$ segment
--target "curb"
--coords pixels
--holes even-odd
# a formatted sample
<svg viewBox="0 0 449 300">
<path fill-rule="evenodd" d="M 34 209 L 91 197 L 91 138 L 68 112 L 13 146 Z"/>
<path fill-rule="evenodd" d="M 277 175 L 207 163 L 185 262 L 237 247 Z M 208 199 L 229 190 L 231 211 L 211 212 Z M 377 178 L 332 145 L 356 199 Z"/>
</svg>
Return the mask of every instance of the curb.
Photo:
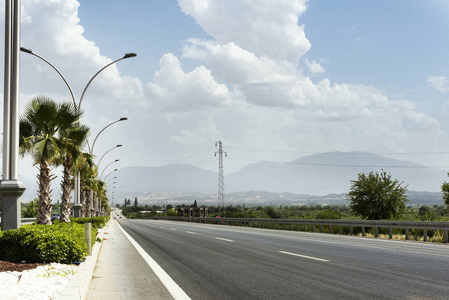
<svg viewBox="0 0 449 300">
<path fill-rule="evenodd" d="M 96 265 L 100 250 L 103 243 L 103 239 L 105 232 L 109 225 L 112 220 L 112 217 L 97 237 L 101 239 L 101 243 L 95 243 L 92 250 L 92 256 L 87 256 L 85 261 L 79 265 L 75 273 L 65 287 L 60 295 L 57 299 L 66 300 L 82 300 L 86 299 L 89 288 L 90 283 L 92 279 L 93 272 Z"/>
</svg>

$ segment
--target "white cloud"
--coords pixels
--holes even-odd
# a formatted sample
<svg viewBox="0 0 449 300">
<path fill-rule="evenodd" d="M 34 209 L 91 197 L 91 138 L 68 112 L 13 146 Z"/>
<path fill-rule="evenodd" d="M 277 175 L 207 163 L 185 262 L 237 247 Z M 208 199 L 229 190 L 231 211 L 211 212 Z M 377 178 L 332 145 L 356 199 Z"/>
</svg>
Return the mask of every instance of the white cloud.
<svg viewBox="0 0 449 300">
<path fill-rule="evenodd" d="M 200 26 L 220 44 L 224 45 L 232 42 L 243 49 L 251 52 L 260 57 L 266 56 L 279 61 L 286 60 L 296 65 L 300 57 L 310 49 L 310 43 L 307 39 L 304 32 L 304 26 L 298 25 L 298 18 L 306 9 L 307 0 L 232 0 L 177 0 L 183 12 L 193 17 Z"/>
<path fill-rule="evenodd" d="M 427 79 L 428 86 L 433 88 L 443 93 L 449 91 L 449 79 L 444 76 L 432 76 Z"/>
<path fill-rule="evenodd" d="M 230 93 L 225 85 L 217 83 L 211 75 L 210 71 L 203 66 L 198 67 L 188 73 L 183 72 L 179 59 L 172 54 L 165 54 L 160 61 L 160 69 L 156 73 L 154 77 L 154 82 L 149 83 L 146 90 L 147 92 L 146 97 L 152 100 L 151 102 L 156 103 L 161 110 L 172 111 L 193 111 L 207 107 L 215 107 L 225 105 L 230 97 Z"/>
<path fill-rule="evenodd" d="M 305 63 L 307 67 L 308 67 L 310 72 L 313 74 L 325 73 L 325 69 L 319 63 L 314 60 L 311 61 L 311 62 L 307 59 L 305 59 Z"/>
</svg>

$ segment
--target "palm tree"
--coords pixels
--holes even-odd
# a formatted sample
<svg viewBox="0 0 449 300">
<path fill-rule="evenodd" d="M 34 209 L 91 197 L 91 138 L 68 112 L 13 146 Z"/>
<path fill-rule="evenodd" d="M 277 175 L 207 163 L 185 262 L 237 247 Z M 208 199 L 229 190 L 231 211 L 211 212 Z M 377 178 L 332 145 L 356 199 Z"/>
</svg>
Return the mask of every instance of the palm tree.
<svg viewBox="0 0 449 300">
<path fill-rule="evenodd" d="M 51 99 L 43 96 L 38 96 L 30 101 L 26 106 L 23 114 L 20 118 L 20 124 L 19 151 L 21 155 L 30 154 L 34 161 L 34 165 L 38 165 L 39 173 L 37 176 L 39 185 L 38 194 L 39 199 L 38 204 L 38 224 L 51 224 L 51 210 L 52 206 L 51 201 L 51 182 L 55 177 L 51 172 L 50 166 L 57 164 L 61 156 L 61 142 L 59 139 L 59 134 L 73 127 L 74 123 L 79 119 L 79 113 L 72 114 L 73 109 L 72 104 L 68 103 L 58 104 Z"/>
<path fill-rule="evenodd" d="M 82 217 L 91 217 L 92 197 L 91 193 L 91 189 L 94 185 L 94 180 L 97 174 L 98 169 L 94 162 L 94 156 L 87 153 L 83 153 L 82 157 L 77 165 L 77 169 L 80 173 L 80 179 L 81 177 L 80 186 L 80 200 L 82 207 Z"/>
<path fill-rule="evenodd" d="M 70 222 L 71 200 L 72 182 L 71 178 L 73 174 L 74 164 L 75 164 L 82 159 L 82 155 L 81 148 L 86 140 L 89 130 L 87 126 L 81 125 L 77 125 L 61 133 L 61 148 L 62 154 L 60 163 L 63 167 L 63 178 L 61 182 L 61 215 L 60 222 Z"/>
</svg>

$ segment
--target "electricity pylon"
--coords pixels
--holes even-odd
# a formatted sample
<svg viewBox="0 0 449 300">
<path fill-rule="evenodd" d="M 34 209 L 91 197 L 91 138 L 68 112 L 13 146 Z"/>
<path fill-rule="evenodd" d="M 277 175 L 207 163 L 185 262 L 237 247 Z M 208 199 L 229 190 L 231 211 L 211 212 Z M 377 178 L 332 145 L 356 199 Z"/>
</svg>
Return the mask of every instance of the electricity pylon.
<svg viewBox="0 0 449 300">
<path fill-rule="evenodd" d="M 216 157 L 218 152 L 219 162 L 218 183 L 218 207 L 224 209 L 224 186 L 223 165 L 223 152 L 227 158 L 227 154 L 222 148 L 222 143 L 223 142 L 219 141 L 215 143 L 216 148 L 218 144 L 219 149 L 216 153 L 215 151 L 215 155 Z"/>
</svg>

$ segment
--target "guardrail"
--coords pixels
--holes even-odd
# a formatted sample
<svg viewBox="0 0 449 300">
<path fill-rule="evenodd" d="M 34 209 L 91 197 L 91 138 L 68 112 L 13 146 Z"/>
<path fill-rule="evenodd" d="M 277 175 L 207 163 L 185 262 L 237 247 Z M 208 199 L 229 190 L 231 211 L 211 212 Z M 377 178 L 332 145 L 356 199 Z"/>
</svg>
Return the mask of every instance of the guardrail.
<svg viewBox="0 0 449 300">
<path fill-rule="evenodd" d="M 448 243 L 449 222 L 417 221 L 371 220 L 353 220 L 331 219 L 273 219 L 251 218 L 211 218 L 189 217 L 151 217 L 151 219 L 160 219 L 176 221 L 196 222 L 203 223 L 250 227 L 273 229 L 282 229 L 286 230 L 307 231 L 315 232 L 318 226 L 321 234 L 323 229 L 326 225 L 327 232 L 332 233 L 335 225 L 339 234 L 343 234 L 343 229 L 347 230 L 349 227 L 349 234 L 354 235 L 355 229 L 361 230 L 362 236 L 366 236 L 366 228 L 374 228 L 374 236 L 379 238 L 379 229 L 384 228 L 388 228 L 389 238 L 393 239 L 393 229 L 400 229 L 405 231 L 405 239 L 410 240 L 410 229 L 422 230 L 424 242 L 428 240 L 428 231 L 433 230 L 438 230 L 443 231 L 444 238 L 444 243 Z M 303 226 L 302 230 L 299 226 Z"/>
<path fill-rule="evenodd" d="M 35 222 L 36 220 L 36 218 L 21 218 L 21 224 L 30 224 Z M 0 218 L 0 228 L 2 224 L 1 219 Z"/>
</svg>

